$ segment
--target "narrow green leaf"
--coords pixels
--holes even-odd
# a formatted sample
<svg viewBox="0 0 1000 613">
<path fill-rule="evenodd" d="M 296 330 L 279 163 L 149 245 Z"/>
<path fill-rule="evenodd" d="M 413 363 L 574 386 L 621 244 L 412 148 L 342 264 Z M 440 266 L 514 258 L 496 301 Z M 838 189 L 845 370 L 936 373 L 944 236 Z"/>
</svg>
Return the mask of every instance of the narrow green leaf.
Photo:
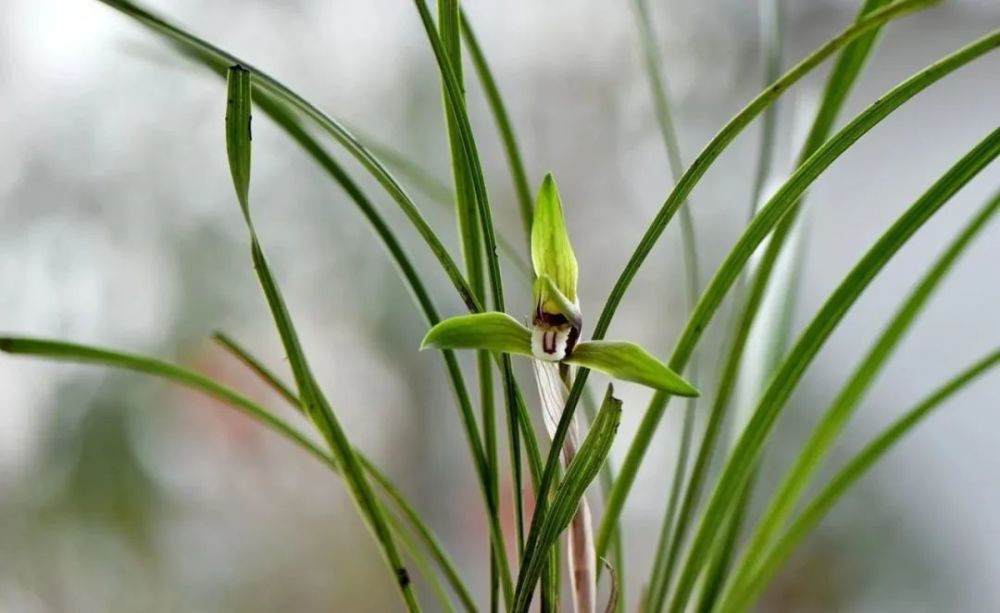
<svg viewBox="0 0 1000 613">
<path fill-rule="evenodd" d="M 968 246 L 1000 208 L 999 192 L 972 219 L 927 272 L 897 312 L 843 387 L 808 440 L 758 524 L 747 547 L 734 582 L 738 591 L 741 582 L 754 571 L 765 550 L 792 513 L 821 464 L 869 388 L 919 314 Z"/>
<path fill-rule="evenodd" d="M 454 613 L 455 610 L 451 603 L 448 595 L 439 579 L 432 569 L 427 557 L 410 534 L 405 529 L 402 521 L 392 509 L 385 508 L 383 512 L 391 529 L 400 541 L 403 551 L 407 553 L 411 563 L 417 570 L 419 574 L 425 578 L 438 603 L 439 609 L 442 613 Z"/>
<path fill-rule="evenodd" d="M 824 304 L 784 359 L 757 404 L 750 421 L 729 458 L 701 519 L 671 601 L 670 611 L 679 613 L 683 610 L 702 566 L 718 535 L 716 529 L 726 514 L 732 492 L 739 490 L 749 477 L 773 427 L 805 371 L 830 335 L 863 291 L 899 249 L 961 188 L 1000 154 L 1000 127 L 970 151 L 947 172 L 890 227 L 859 261 Z"/>
<path fill-rule="evenodd" d="M 55 340 L 21 337 L 0 337 L 0 352 L 16 355 L 29 356 L 81 364 L 103 365 L 154 376 L 204 393 L 238 410 L 283 436 L 325 463 L 331 466 L 335 471 L 339 469 L 335 461 L 328 454 L 269 411 L 237 392 L 203 375 L 157 359 L 110 349 Z"/>
<path fill-rule="evenodd" d="M 561 533 L 569 526 L 589 485 L 597 476 L 609 453 L 621 419 L 621 401 L 613 396 L 613 387 L 609 385 L 604 401 L 596 419 L 572 462 L 567 469 L 548 507 L 543 524 L 530 537 L 519 576 L 512 610 L 516 613 L 525 613 L 528 609 L 549 550 L 555 546 Z"/>
<path fill-rule="evenodd" d="M 428 324 L 433 325 L 440 321 L 440 317 L 427 289 L 399 241 L 371 202 L 341 166 L 321 147 L 284 105 L 264 90 L 256 89 L 254 102 L 297 142 L 340 185 L 361 211 L 385 246 Z M 455 354 L 451 351 L 442 351 L 441 355 L 456 398 L 460 418 L 481 489 L 488 509 L 496 506 L 496 499 L 489 496 L 487 490 L 490 486 L 483 446 L 477 431 L 477 425 L 466 385 Z M 488 511 L 491 539 L 501 541 L 499 521 L 494 512 Z M 537 446 L 529 446 L 529 453 L 534 453 L 536 462 L 540 462 Z M 531 425 L 529 421 L 521 426 L 530 432 Z"/>
<path fill-rule="evenodd" d="M 483 266 L 483 248 L 472 168 L 466 155 L 457 113 L 461 112 L 447 92 L 447 86 L 443 86 L 443 103 L 454 185 L 456 217 L 468 281 L 479 301 L 485 305 L 485 282 Z M 482 420 L 482 432 L 492 490 L 489 495 L 495 501 L 499 501 L 499 464 L 491 356 L 488 352 L 479 351 L 476 356 Z M 464 104 L 464 92 L 458 0 L 438 0 L 438 24 L 441 42 L 461 92 L 461 103 Z M 490 612 L 499 611 L 500 568 L 509 566 L 500 559 L 505 553 L 501 545 L 490 543 Z M 523 516 L 521 500 L 520 470 L 515 470 L 515 502 L 519 543 L 523 543 Z M 499 513 L 498 503 L 490 507 L 490 513 Z M 519 453 L 512 458 L 519 464 Z"/>
<path fill-rule="evenodd" d="M 336 460 L 272 412 L 237 392 L 203 375 L 157 359 L 110 349 L 51 340 L 16 337 L 0 337 L 0 351 L 14 355 L 31 356 L 80 364 L 100 365 L 149 375 L 203 393 L 244 414 L 292 442 L 327 466 L 336 474 L 341 474 Z M 470 612 L 476 610 L 468 591 L 439 541 L 394 484 L 359 452 L 359 458 L 369 473 L 413 526 L 418 535 L 438 562 L 449 581 Z M 295 408 L 302 409 L 294 393 L 252 356 L 225 334 L 215 333 L 214 338 L 253 370 Z"/>
<path fill-rule="evenodd" d="M 439 207 L 450 215 L 455 216 L 455 196 L 449 186 L 437 178 L 434 173 L 407 154 L 386 143 L 382 142 L 352 126 L 351 130 L 356 134 L 363 145 L 419 192 L 428 198 L 431 203 Z M 524 247 L 515 247 L 511 239 L 498 229 L 497 238 L 498 246 L 504 259 L 511 263 L 521 277 L 528 279 L 533 275 L 530 265 L 523 255 L 526 251 Z"/>
<path fill-rule="evenodd" d="M 423 217 L 417 206 L 395 178 L 374 155 L 363 146 L 339 121 L 328 115 L 280 82 L 250 64 L 180 28 L 130 0 L 98 0 L 130 17 L 184 50 L 200 62 L 216 71 L 224 71 L 228 66 L 239 64 L 254 74 L 254 87 L 265 91 L 303 115 L 334 139 L 363 166 L 398 205 L 434 255 L 468 308 L 473 312 L 483 310 L 461 272 L 439 238 Z"/>
<path fill-rule="evenodd" d="M 517 354 L 531 356 L 531 331 L 505 313 L 488 312 L 457 316 L 442 321 L 429 330 L 421 345 L 421 350 L 429 348 L 450 349 L 479 349 L 502 353 Z"/>
<path fill-rule="evenodd" d="M 449 116 L 454 122 L 457 138 L 454 144 L 460 144 L 464 159 L 465 178 L 474 197 L 481 228 L 493 307 L 500 312 L 505 311 L 505 298 L 495 230 L 490 202 L 477 144 L 465 103 L 464 92 L 460 79 L 461 69 L 453 64 L 437 30 L 425 0 L 413 0 L 438 66 L 445 95 L 452 111 Z M 501 370 L 508 421 L 509 453 L 515 490 L 514 497 L 518 504 L 516 514 L 519 518 L 522 512 L 520 430 L 518 409 L 516 405 L 517 383 L 509 354 L 501 354 Z M 500 571 L 505 600 L 509 606 L 513 594 L 513 588 L 508 568 L 504 567 Z M 500 544 L 496 549 L 499 564 L 506 566 L 505 552 Z M 523 532 L 523 521 L 518 520 L 519 538 Z M 457 17 L 457 4 L 454 4 L 453 17 Z"/>
<path fill-rule="evenodd" d="M 953 378 L 905 414 L 871 442 L 841 469 L 803 510 L 795 521 L 759 562 L 753 576 L 739 593 L 732 594 L 718 609 L 721 613 L 735 613 L 746 609 L 805 536 L 809 534 L 826 514 L 861 477 L 920 423 L 947 400 L 983 375 L 990 369 L 1000 364 L 1000 349 L 987 356 Z"/>
<path fill-rule="evenodd" d="M 897 17 L 930 5 L 935 0 L 900 0 L 854 24 L 813 52 L 762 92 L 731 120 L 706 146 L 677 183 L 644 235 L 608 297 L 592 336 L 595 341 L 603 339 L 628 288 L 672 217 L 713 163 L 746 126 L 785 91 L 835 52 L 859 36 Z M 606 551 L 610 531 L 605 528 L 606 523 L 617 521 L 642 459 L 665 409 L 669 395 L 658 393 L 646 414 L 619 475 L 619 479 L 605 512 L 597 544 L 599 556 Z M 688 337 L 679 341 L 669 365 L 676 371 L 682 371 L 701 335 L 715 311 L 728 289 L 730 280 L 714 288 L 710 286 L 703 295 L 685 330 Z M 590 372 L 584 368 L 578 372 L 554 439 L 554 451 L 562 444 Z M 949 62 L 935 67 L 935 72 L 943 69 L 943 74 L 923 75 L 931 82 L 986 51 L 987 40 L 981 40 L 975 49 L 967 49 L 948 58 Z M 558 465 L 558 454 L 550 450 L 537 497 L 544 500 L 552 484 Z M 736 276 L 752 253 L 752 248 L 735 268 Z M 544 506 L 538 505 L 535 511 L 533 525 L 544 513 Z M 831 161 L 817 164 L 817 174 Z"/>
<path fill-rule="evenodd" d="M 592 341 L 577 344 L 572 353 L 565 361 L 579 366 L 602 371 L 616 378 L 641 384 L 673 395 L 695 397 L 699 395 L 699 391 L 664 364 L 641 347 L 633 343 L 609 341 Z"/>
<path fill-rule="evenodd" d="M 666 76 L 660 62 L 661 52 L 653 27 L 647 0 L 634 0 L 639 42 L 643 50 L 644 63 L 652 97 L 654 111 L 665 150 L 672 180 L 676 183 L 684 174 L 684 164 L 675 127 Z M 685 299 L 688 312 L 693 311 L 700 293 L 700 266 L 692 211 L 693 203 L 688 198 L 678 209 L 685 268 Z M 686 402 L 683 430 L 680 443 L 677 448 L 677 461 L 668 499 L 664 511 L 664 526 L 672 525 L 684 479 L 691 447 L 691 432 L 697 400 L 692 397 Z M 647 585 L 645 605 L 651 610 L 657 610 L 649 606 L 656 584 L 651 580 Z M 699 376 L 697 360 L 687 372 L 691 380 L 696 382 Z M 659 573 L 663 556 L 656 555 L 651 577 L 656 577 Z M 765 124 L 774 111 L 776 105 L 772 103 L 765 111 Z M 668 532 L 662 532 L 658 549 L 665 546 Z M 767 83 L 777 78 L 780 74 L 775 74 Z M 620 608 L 624 610 L 624 597 Z"/>
<path fill-rule="evenodd" d="M 419 538 L 431 555 L 467 611 L 471 613 L 476 610 L 475 602 L 453 562 L 436 536 L 419 515 L 399 489 L 370 459 L 358 452 L 358 458 L 365 470 L 388 497 L 411 525 Z M 225 349 L 257 375 L 266 384 L 277 393 L 293 408 L 301 412 L 305 410 L 303 405 L 294 392 L 261 362 L 246 349 L 223 332 L 215 332 L 212 337 Z M 335 471 L 339 473 L 339 468 L 334 467 Z"/>
<path fill-rule="evenodd" d="M 350 443 L 326 398 L 315 380 L 282 296 L 257 238 L 247 204 L 240 202 L 250 238 L 252 260 L 294 374 L 299 394 L 306 408 L 306 413 L 323 435 L 340 467 L 352 499 L 371 530 L 390 569 L 396 577 L 396 583 L 409 610 L 420 611 L 409 577 L 383 513 Z M 230 67 L 227 78 L 228 90 L 226 121 L 227 146 L 231 159 L 241 164 L 246 161 L 246 167 L 233 170 L 233 176 L 242 179 L 235 184 L 238 193 L 243 184 L 249 186 L 249 134 L 245 129 L 250 120 L 251 81 L 249 73 L 241 66 Z"/>
<path fill-rule="evenodd" d="M 731 250 L 702 295 L 697 307 L 686 323 L 668 364 L 676 371 L 682 372 L 720 305 L 754 252 L 787 212 L 793 208 L 810 184 L 856 141 L 908 100 L 949 74 L 997 48 L 1000 43 L 1000 31 L 995 31 L 936 62 L 892 89 L 852 120 L 800 166 L 760 211 Z M 614 521 L 619 516 L 643 458 L 666 408 L 669 396 L 658 393 L 651 402 L 628 451 L 602 522 Z M 600 339 L 610 322 L 621 296 L 613 289 L 614 300 L 609 301 L 592 337 Z M 586 382 L 586 370 L 580 370 L 565 412 L 570 413 L 579 395 L 575 387 Z M 904 2 L 897 2 L 874 13 L 851 28 L 885 16 L 885 12 L 900 8 Z M 598 533 L 597 545 L 599 554 L 605 550 L 606 542 L 600 537 L 608 531 L 603 530 Z M 626 285 L 633 272 L 626 270 L 620 278 Z M 636 251 L 637 263 L 644 259 L 645 248 Z"/>
<path fill-rule="evenodd" d="M 461 16 L 462 33 L 472 62 L 486 97 L 487 102 L 499 132 L 516 192 L 526 239 L 530 243 L 530 231 L 533 214 L 529 183 L 519 147 L 515 136 L 514 130 L 498 87 L 472 26 L 463 10 Z"/>
<path fill-rule="evenodd" d="M 537 197 L 531 234 L 531 251 L 533 267 L 537 276 L 547 275 L 570 302 L 576 302 L 577 296 L 578 265 L 570 241 L 558 189 L 551 174 L 546 174 Z"/>
<path fill-rule="evenodd" d="M 252 104 L 250 96 L 250 72 L 238 64 L 228 71 L 228 98 L 226 118 L 226 138 L 230 169 L 238 199 L 245 215 L 249 215 L 249 203 L 248 198 L 250 179 L 251 155 L 251 112 Z"/>
</svg>

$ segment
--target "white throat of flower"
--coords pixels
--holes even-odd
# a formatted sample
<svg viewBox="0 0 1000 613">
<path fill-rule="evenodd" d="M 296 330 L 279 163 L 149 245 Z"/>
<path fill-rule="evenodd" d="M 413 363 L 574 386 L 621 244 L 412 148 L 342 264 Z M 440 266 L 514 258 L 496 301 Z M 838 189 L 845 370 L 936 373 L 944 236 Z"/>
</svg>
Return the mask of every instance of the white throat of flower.
<svg viewBox="0 0 1000 613">
<path fill-rule="evenodd" d="M 543 361 L 558 362 L 566 358 L 568 351 L 572 326 L 568 324 L 559 324 L 553 325 L 542 322 L 535 322 L 532 328 L 531 345 L 532 352 L 535 358 Z"/>
</svg>

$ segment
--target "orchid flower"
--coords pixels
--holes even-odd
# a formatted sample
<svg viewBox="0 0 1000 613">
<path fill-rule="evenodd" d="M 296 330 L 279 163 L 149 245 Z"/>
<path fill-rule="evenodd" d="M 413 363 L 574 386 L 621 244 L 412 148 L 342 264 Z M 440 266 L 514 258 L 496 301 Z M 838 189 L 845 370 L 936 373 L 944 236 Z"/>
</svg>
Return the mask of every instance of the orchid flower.
<svg viewBox="0 0 1000 613">
<path fill-rule="evenodd" d="M 531 235 L 531 258 L 536 277 L 533 293 L 535 306 L 530 329 L 503 312 L 488 312 L 462 315 L 443 320 L 429 330 L 420 348 L 459 349 L 477 349 L 530 357 L 538 361 L 580 366 L 602 371 L 617 379 L 639 383 L 657 390 L 680 396 L 698 396 L 698 391 L 678 374 L 637 344 L 617 341 L 580 341 L 583 320 L 577 292 L 578 270 L 577 261 L 570 243 L 557 186 L 550 174 L 543 181 L 537 200 Z"/>
</svg>

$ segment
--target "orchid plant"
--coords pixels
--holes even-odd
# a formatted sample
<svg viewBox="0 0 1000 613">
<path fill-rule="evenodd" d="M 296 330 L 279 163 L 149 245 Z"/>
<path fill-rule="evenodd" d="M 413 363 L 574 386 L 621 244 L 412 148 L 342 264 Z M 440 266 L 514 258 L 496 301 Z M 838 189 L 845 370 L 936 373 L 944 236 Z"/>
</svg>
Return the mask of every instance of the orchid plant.
<svg viewBox="0 0 1000 613">
<path fill-rule="evenodd" d="M 766 480 L 756 478 L 773 430 L 810 364 L 868 286 L 912 236 L 965 185 L 1000 155 L 1000 127 L 986 135 L 917 198 L 855 264 L 796 338 L 762 366 L 747 420 L 726 433 L 736 382 L 742 378 L 752 328 L 763 319 L 761 304 L 773 285 L 778 256 L 797 257 L 789 241 L 810 185 L 858 140 L 918 94 L 954 72 L 1000 48 L 1000 29 L 989 32 L 899 83 L 838 129 L 839 115 L 885 24 L 933 4 L 934 0 L 863 0 L 855 21 L 782 74 L 780 52 L 768 63 L 762 91 L 723 126 L 686 168 L 679 155 L 645 0 L 635 0 L 656 113 L 666 142 L 674 184 L 615 283 L 588 340 L 583 340 L 577 266 L 555 180 L 546 175 L 534 203 L 512 126 L 485 55 L 458 0 L 439 0 L 436 20 L 425 0 L 413 0 L 440 72 L 454 182 L 445 204 L 454 206 L 466 267 L 464 274 L 377 149 L 278 80 L 130 0 L 100 0 L 168 41 L 179 53 L 228 80 L 226 138 L 232 177 L 258 278 L 294 377 L 292 387 L 222 332 L 214 338 L 306 417 L 321 436 L 319 444 L 271 409 L 209 377 L 153 357 L 57 340 L 0 335 L 0 352 L 130 369 L 198 390 L 250 416 L 295 443 L 338 475 L 371 533 L 407 611 L 423 610 L 414 575 L 433 588 L 437 610 L 481 611 L 480 601 L 429 525 L 391 479 L 354 442 L 315 377 L 252 220 L 250 206 L 250 109 L 262 111 L 312 158 L 349 197 L 386 247 L 429 328 L 421 347 L 439 349 L 482 496 L 489 537 L 489 610 L 526 613 L 539 592 L 542 612 L 560 610 L 558 542 L 565 532 L 575 612 L 595 611 L 597 560 L 611 552 L 617 587 L 640 571 L 622 552 L 621 514 L 671 397 L 699 394 L 678 372 L 689 372 L 703 334 L 731 293 L 735 316 L 716 380 L 700 382 L 712 398 L 700 441 L 693 441 L 689 409 L 649 579 L 643 585 L 641 611 L 737 613 L 750 609 L 795 549 L 844 493 L 916 425 L 960 390 L 1000 364 L 1000 348 L 970 363 L 881 433 L 819 489 L 820 468 L 878 374 L 963 250 L 1000 210 L 1000 192 L 986 202 L 913 289 L 825 413 L 762 515 L 751 523 L 745 511 Z M 603 340 L 614 315 L 647 257 L 678 211 L 691 271 L 697 261 L 688 197 L 728 146 L 761 114 L 765 124 L 751 220 L 702 291 L 689 271 L 691 313 L 666 364 L 635 343 Z M 533 311 L 524 325 L 505 312 L 504 293 L 492 207 L 465 98 L 462 49 L 467 49 L 503 141 L 530 245 L 533 273 Z M 760 197 L 776 129 L 778 99 L 810 72 L 835 55 L 818 109 L 792 173 L 768 199 Z M 326 149 L 325 136 L 348 152 L 401 210 L 471 313 L 441 320 L 432 295 L 396 233 L 355 180 Z M 582 442 L 574 414 L 592 368 L 655 390 L 616 475 L 606 465 L 622 409 L 610 386 Z M 515 500 L 517 559 L 510 563 L 500 515 L 492 354 L 503 377 L 515 496 L 522 496 L 521 459 L 527 457 L 536 505 L 528 524 L 521 498 Z M 529 357 L 539 393 L 542 417 L 552 443 L 544 460 L 510 364 L 512 355 Z M 476 349 L 481 413 L 477 416 L 455 349 Z M 585 493 L 602 468 L 603 506 L 596 538 Z M 609 606 L 615 612 L 626 611 L 625 589 Z M 487 296 L 486 269 L 494 312 L 482 312 Z M 772 46 L 780 49 L 780 27 L 771 30 Z M 778 15 L 783 3 L 769 0 Z"/>
</svg>

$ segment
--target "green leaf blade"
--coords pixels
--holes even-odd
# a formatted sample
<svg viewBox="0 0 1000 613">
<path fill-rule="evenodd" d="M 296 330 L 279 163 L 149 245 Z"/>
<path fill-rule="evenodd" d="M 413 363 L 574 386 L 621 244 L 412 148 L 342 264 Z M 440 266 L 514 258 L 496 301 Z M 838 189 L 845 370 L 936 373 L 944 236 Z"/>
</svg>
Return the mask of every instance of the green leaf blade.
<svg viewBox="0 0 1000 613">
<path fill-rule="evenodd" d="M 288 358 L 305 412 L 323 436 L 342 471 L 345 482 L 359 513 L 368 525 L 386 564 L 395 576 L 397 586 L 409 612 L 420 610 L 408 573 L 385 515 L 363 470 L 348 436 L 341 426 L 330 404 L 316 381 L 305 355 L 288 309 L 262 249 L 249 213 L 248 196 L 239 192 L 249 187 L 250 160 L 250 141 L 248 128 L 250 117 L 252 85 L 249 71 L 238 65 L 229 68 L 227 76 L 228 89 L 226 139 L 235 187 L 250 238 L 252 261 L 275 325 Z"/>
<path fill-rule="evenodd" d="M 556 490 L 541 525 L 532 531 L 521 569 L 512 610 L 516 613 L 525 613 L 529 608 L 534 590 L 549 551 L 557 542 L 560 535 L 570 524 L 590 483 L 597 477 L 609 454 L 621 420 L 622 402 L 613 396 L 613 387 L 609 385 L 604 401 L 588 434 Z"/>
<path fill-rule="evenodd" d="M 592 341 L 579 343 L 565 362 L 604 372 L 618 379 L 638 383 L 673 395 L 689 397 L 698 397 L 699 391 L 679 375 L 640 346 L 633 343 L 612 341 Z"/>
<path fill-rule="evenodd" d="M 759 562 L 754 574 L 739 592 L 731 593 L 718 609 L 722 613 L 732 613 L 745 610 L 795 548 L 812 530 L 827 513 L 859 479 L 913 429 L 950 398 L 1000 363 L 1000 350 L 991 353 L 954 377 L 901 417 L 867 445 L 842 468 L 803 510 L 794 522 Z"/>
<path fill-rule="evenodd" d="M 252 119 L 251 80 L 250 71 L 237 63 L 227 71 L 227 109 L 225 118 L 227 151 L 234 187 L 244 215 L 249 215 L 249 190 L 251 163 L 251 123 Z"/>
<path fill-rule="evenodd" d="M 726 513 L 728 502 L 727 494 L 741 487 L 748 479 L 777 420 L 787 405 L 787 401 L 820 349 L 863 291 L 906 242 L 956 193 L 1000 154 L 1000 126 L 963 156 L 943 175 L 887 230 L 859 261 L 830 296 L 787 354 L 755 407 L 751 421 L 744 430 L 721 475 L 702 517 L 677 585 L 669 610 L 678 613 L 682 611 L 717 535 L 715 529 Z M 996 34 L 980 40 L 989 40 L 1000 35 Z"/>
<path fill-rule="evenodd" d="M 421 351 L 428 348 L 449 349 L 478 349 L 496 352 L 531 356 L 531 331 L 505 313 L 495 312 L 488 312 L 457 316 L 442 321 L 429 330 L 422 342 Z"/>
</svg>

